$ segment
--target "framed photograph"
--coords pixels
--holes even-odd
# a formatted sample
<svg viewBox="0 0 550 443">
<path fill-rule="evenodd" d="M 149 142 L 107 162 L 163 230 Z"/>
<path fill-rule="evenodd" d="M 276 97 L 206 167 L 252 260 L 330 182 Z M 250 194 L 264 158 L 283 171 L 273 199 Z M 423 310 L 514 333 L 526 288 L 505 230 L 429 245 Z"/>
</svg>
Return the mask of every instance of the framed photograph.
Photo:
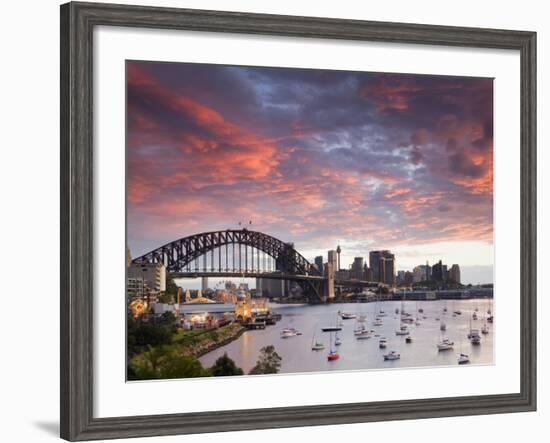
<svg viewBox="0 0 550 443">
<path fill-rule="evenodd" d="M 71 441 L 529 411 L 536 409 L 536 34 L 531 32 L 103 4 L 69 3 L 61 6 L 61 437 Z"/>
</svg>

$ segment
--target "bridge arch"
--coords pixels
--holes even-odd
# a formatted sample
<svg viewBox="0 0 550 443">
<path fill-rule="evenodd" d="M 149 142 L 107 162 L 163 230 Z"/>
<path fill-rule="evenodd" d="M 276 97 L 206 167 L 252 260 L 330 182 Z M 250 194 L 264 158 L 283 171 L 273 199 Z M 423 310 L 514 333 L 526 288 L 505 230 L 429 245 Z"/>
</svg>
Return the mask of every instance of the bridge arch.
<svg viewBox="0 0 550 443">
<path fill-rule="evenodd" d="M 308 262 L 299 252 L 295 250 L 293 244 L 284 242 L 272 236 L 256 231 L 245 229 L 233 230 L 213 231 L 196 234 L 173 241 L 134 259 L 133 263 L 163 263 L 168 273 L 175 273 L 184 271 L 189 265 L 202 256 L 211 254 L 214 263 L 214 252 L 218 249 L 220 267 L 221 265 L 221 249 L 230 245 L 239 245 L 251 247 L 268 255 L 275 260 L 277 270 L 288 274 L 301 275 L 322 275 L 319 271 Z"/>
</svg>

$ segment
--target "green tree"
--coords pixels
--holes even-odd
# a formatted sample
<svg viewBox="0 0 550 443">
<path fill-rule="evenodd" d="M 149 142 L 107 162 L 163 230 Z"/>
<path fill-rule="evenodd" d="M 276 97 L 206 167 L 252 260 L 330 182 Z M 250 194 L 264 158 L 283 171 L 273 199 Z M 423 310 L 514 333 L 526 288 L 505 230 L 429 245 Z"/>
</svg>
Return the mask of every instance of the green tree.
<svg viewBox="0 0 550 443">
<path fill-rule="evenodd" d="M 159 295 L 158 295 L 157 299 L 159 303 L 173 304 L 175 300 L 175 297 L 173 293 L 165 292 L 164 292 Z"/>
<path fill-rule="evenodd" d="M 134 380 L 163 379 L 201 377 L 209 376 L 209 372 L 203 368 L 200 362 L 194 357 L 183 355 L 173 346 L 162 345 L 157 347 L 148 346 L 147 350 L 137 355 L 130 360 L 128 367 L 128 378 Z"/>
<path fill-rule="evenodd" d="M 258 374 L 271 374 L 278 373 L 281 366 L 282 359 L 276 351 L 273 345 L 271 345 L 261 348 L 259 358 L 255 366 L 251 370 L 249 374 L 253 375 Z"/>
<path fill-rule="evenodd" d="M 214 364 L 210 369 L 210 373 L 214 376 L 224 376 L 243 375 L 244 371 L 240 368 L 236 366 L 235 362 L 230 358 L 228 356 L 225 352 L 223 356 L 218 358 Z"/>
</svg>

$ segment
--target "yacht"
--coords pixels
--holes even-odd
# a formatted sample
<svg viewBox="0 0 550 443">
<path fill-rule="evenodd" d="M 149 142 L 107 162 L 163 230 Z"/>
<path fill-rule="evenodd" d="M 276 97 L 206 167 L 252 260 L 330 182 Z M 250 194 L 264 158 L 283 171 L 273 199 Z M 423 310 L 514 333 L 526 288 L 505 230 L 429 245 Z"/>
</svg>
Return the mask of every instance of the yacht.
<svg viewBox="0 0 550 443">
<path fill-rule="evenodd" d="M 452 342 L 448 339 L 443 339 L 442 341 L 437 344 L 438 351 L 443 351 L 452 350 L 453 348 L 454 342 Z"/>
<path fill-rule="evenodd" d="M 366 339 L 370 339 L 372 336 L 372 331 L 363 330 L 363 331 L 356 333 L 355 334 L 356 339 L 361 340 Z"/>
<path fill-rule="evenodd" d="M 340 356 L 332 346 L 332 334 L 331 332 L 331 337 L 330 350 L 329 354 L 327 356 L 327 360 L 329 361 L 333 361 L 338 360 Z"/>
<path fill-rule="evenodd" d="M 292 328 L 287 328 L 282 330 L 281 337 L 283 338 L 287 338 L 299 335 L 302 335 L 296 329 Z"/>
<path fill-rule="evenodd" d="M 468 355 L 461 353 L 458 359 L 458 363 L 459 365 L 463 364 L 467 364 L 470 363 L 470 360 Z"/>
<path fill-rule="evenodd" d="M 324 350 L 325 348 L 324 344 L 321 342 L 314 342 L 312 346 L 312 350 L 316 351 L 320 350 Z"/>
<path fill-rule="evenodd" d="M 390 351 L 389 353 L 384 355 L 384 360 L 396 360 L 400 359 L 400 354 L 396 353 L 396 351 Z"/>
<path fill-rule="evenodd" d="M 350 313 L 342 312 L 340 315 L 343 320 L 351 319 L 355 319 L 357 316 L 358 315 L 354 313 Z"/>
<path fill-rule="evenodd" d="M 395 334 L 398 335 L 408 335 L 409 333 L 409 332 L 408 328 L 406 324 L 402 324 L 400 327 L 400 329 L 395 331 Z"/>
<path fill-rule="evenodd" d="M 316 340 L 316 336 L 315 331 L 312 338 L 312 346 L 311 348 L 313 351 L 324 350 L 325 347 L 323 343 L 319 341 Z"/>
</svg>

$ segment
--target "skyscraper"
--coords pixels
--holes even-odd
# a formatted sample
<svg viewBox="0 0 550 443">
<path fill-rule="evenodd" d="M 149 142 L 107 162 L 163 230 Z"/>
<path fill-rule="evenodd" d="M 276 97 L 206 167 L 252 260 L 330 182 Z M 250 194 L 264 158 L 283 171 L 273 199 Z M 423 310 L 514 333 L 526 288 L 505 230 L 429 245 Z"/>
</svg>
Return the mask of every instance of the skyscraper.
<svg viewBox="0 0 550 443">
<path fill-rule="evenodd" d="M 329 250 L 328 253 L 328 263 L 330 263 L 332 267 L 332 270 L 333 272 L 337 270 L 338 268 L 338 255 L 336 250 Z"/>
<path fill-rule="evenodd" d="M 449 279 L 454 282 L 459 284 L 461 283 L 461 279 L 460 268 L 458 264 L 453 264 L 450 269 L 449 272 Z"/>
<path fill-rule="evenodd" d="M 323 261 L 323 256 L 316 256 L 314 260 L 315 265 L 320 273 L 323 274 L 323 265 L 324 259 Z"/>
<path fill-rule="evenodd" d="M 350 277 L 353 279 L 363 280 L 364 278 L 364 258 L 362 257 L 355 257 L 351 267 Z"/>
<path fill-rule="evenodd" d="M 385 283 L 389 285 L 395 285 L 395 255 L 388 250 L 380 250 L 378 251 L 370 251 L 369 256 L 369 263 L 372 270 L 373 277 L 373 281 Z"/>
</svg>

